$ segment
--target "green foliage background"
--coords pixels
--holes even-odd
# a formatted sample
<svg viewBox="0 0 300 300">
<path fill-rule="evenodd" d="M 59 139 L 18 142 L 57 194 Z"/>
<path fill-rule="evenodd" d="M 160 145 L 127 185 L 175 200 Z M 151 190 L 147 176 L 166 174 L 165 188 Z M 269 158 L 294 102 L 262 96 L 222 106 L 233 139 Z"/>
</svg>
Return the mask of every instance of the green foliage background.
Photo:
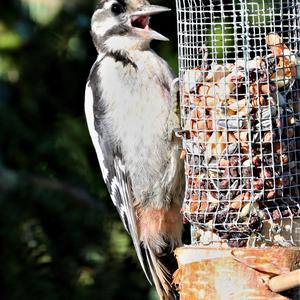
<svg viewBox="0 0 300 300">
<path fill-rule="evenodd" d="M 129 238 L 124 231 L 103 183 L 93 147 L 88 134 L 83 108 L 85 82 L 96 55 L 89 33 L 89 21 L 97 1 L 90 0 L 11 0 L 0 2 L 0 256 L 1 280 L 0 299 L 18 300 L 103 299 L 155 299 L 155 294 L 142 274 Z M 154 43 L 154 48 L 177 70 L 175 1 L 159 0 L 153 2 L 174 8 L 172 14 L 153 17 L 152 26 L 172 39 L 170 43 Z"/>
</svg>

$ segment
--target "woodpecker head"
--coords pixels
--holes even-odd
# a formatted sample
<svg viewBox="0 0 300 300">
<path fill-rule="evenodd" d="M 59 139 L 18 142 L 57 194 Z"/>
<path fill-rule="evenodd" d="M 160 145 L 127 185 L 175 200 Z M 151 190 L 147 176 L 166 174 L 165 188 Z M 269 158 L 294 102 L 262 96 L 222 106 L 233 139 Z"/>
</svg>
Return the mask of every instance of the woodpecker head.
<svg viewBox="0 0 300 300">
<path fill-rule="evenodd" d="M 91 23 L 91 29 L 93 40 L 98 51 L 101 52 L 109 52 L 128 50 L 139 50 L 148 46 L 151 40 L 158 40 L 167 41 L 168 39 L 149 27 L 149 22 L 150 16 L 162 12 L 169 11 L 169 9 L 158 5 L 151 5 L 145 0 L 100 0 L 100 3 L 93 15 Z"/>
</svg>

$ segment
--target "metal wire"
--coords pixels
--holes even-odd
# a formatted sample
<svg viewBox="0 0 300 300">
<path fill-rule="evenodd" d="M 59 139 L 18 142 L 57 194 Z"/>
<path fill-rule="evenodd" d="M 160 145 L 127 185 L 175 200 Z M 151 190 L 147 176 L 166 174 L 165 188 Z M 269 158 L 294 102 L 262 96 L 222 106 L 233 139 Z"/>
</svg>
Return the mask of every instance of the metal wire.
<svg viewBox="0 0 300 300">
<path fill-rule="evenodd" d="M 265 246 L 278 245 L 285 246 L 300 245 L 300 98 L 300 0 L 255 0 L 251 1 L 227 0 L 177 0 L 178 44 L 180 75 L 181 112 L 183 134 L 183 144 L 185 152 L 186 190 L 183 211 L 185 217 L 192 225 L 192 244 L 198 243 L 231 246 Z"/>
</svg>

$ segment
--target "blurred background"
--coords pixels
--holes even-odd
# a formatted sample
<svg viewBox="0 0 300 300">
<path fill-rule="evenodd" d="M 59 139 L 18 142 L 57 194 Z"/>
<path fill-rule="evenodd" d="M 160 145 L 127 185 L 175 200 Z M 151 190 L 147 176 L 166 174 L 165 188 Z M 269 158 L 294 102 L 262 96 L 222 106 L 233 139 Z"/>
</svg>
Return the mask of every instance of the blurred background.
<svg viewBox="0 0 300 300">
<path fill-rule="evenodd" d="M 0 256 L 1 280 L 0 299 L 6 300 L 115 299 L 156 299 L 155 292 L 150 287 L 141 271 L 129 238 L 125 232 L 103 184 L 96 156 L 89 137 L 83 110 L 85 84 L 91 67 L 97 55 L 89 33 L 90 19 L 97 0 L 11 0 L 0 2 Z M 151 26 L 170 38 L 170 43 L 153 43 L 153 48 L 177 71 L 177 59 L 175 1 L 167 0 L 157 0 L 151 2 L 171 7 L 171 13 L 153 17 Z"/>
</svg>

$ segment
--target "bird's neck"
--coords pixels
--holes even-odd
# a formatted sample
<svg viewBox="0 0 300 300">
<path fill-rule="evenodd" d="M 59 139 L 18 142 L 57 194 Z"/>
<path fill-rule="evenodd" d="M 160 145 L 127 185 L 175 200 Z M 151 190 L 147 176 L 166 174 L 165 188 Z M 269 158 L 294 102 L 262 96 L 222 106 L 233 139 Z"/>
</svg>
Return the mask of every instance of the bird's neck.
<svg viewBox="0 0 300 300">
<path fill-rule="evenodd" d="M 98 51 L 100 55 L 112 57 L 117 62 L 121 62 L 124 66 L 129 64 L 136 68 L 136 66 L 131 54 L 136 53 L 140 51 L 145 51 L 150 50 L 150 41 L 139 40 L 135 38 L 130 38 L 126 37 L 126 39 L 122 39 L 122 37 L 114 38 L 112 37 L 105 42 L 104 42 L 102 46 Z"/>
<path fill-rule="evenodd" d="M 109 51 L 100 54 L 104 57 L 110 57 L 114 59 L 116 63 L 117 62 L 121 62 L 123 65 L 124 66 L 130 65 L 136 69 L 137 67 L 136 63 L 134 61 L 127 51 L 121 50 L 123 51 L 117 50 L 113 50 L 115 51 Z"/>
</svg>

